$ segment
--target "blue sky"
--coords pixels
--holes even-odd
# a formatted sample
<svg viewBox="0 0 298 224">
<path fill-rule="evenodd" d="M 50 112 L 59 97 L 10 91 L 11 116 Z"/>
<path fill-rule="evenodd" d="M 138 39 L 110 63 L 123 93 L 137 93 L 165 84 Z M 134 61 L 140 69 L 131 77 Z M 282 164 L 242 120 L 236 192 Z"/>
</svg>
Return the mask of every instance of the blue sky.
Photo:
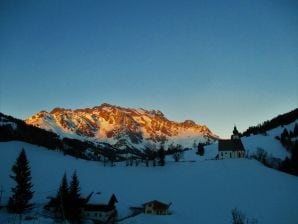
<svg viewBox="0 0 298 224">
<path fill-rule="evenodd" d="M 236 0 L 220 1 L 209 0 L 183 1 L 168 0 L 84 1 L 51 1 L 47 0 L 25 1 L 1 0 L 0 5 L 0 111 L 21 118 L 25 118 L 41 110 L 50 110 L 55 107 L 76 108 L 93 107 L 104 102 L 127 107 L 141 107 L 147 109 L 161 109 L 169 119 L 180 121 L 191 119 L 199 123 L 206 124 L 213 131 L 223 137 L 229 136 L 235 123 L 241 132 L 248 127 L 298 107 L 298 1 L 263 0 L 241 1 Z"/>
</svg>

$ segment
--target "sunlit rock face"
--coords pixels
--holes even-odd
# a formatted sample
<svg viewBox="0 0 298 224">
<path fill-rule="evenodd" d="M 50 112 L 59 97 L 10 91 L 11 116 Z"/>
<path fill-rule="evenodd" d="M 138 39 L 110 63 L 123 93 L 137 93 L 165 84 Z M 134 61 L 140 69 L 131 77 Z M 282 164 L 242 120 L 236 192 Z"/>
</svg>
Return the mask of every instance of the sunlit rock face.
<svg viewBox="0 0 298 224">
<path fill-rule="evenodd" d="M 64 137 L 69 137 L 101 142 L 107 142 L 121 148 L 128 146 L 132 146 L 143 150 L 148 145 L 155 145 L 164 144 L 166 147 L 171 144 L 180 144 L 185 147 L 192 147 L 194 143 L 210 141 L 217 139 L 217 136 L 212 133 L 206 126 L 197 124 L 193 121 L 189 120 L 182 122 L 176 122 L 168 120 L 162 112 L 158 110 L 151 110 L 125 108 L 104 103 L 102 105 L 91 108 L 73 110 L 61 108 L 55 108 L 50 112 L 42 111 L 32 116 L 25 120 L 26 123 L 54 132 Z"/>
</svg>

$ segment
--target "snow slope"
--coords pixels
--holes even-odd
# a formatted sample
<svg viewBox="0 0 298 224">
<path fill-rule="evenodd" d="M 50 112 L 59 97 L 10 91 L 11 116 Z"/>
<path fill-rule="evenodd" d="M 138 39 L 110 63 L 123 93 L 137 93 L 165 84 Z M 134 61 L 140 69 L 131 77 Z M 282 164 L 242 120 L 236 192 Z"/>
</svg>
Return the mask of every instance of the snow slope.
<svg viewBox="0 0 298 224">
<path fill-rule="evenodd" d="M 290 153 L 286 150 L 284 146 L 282 146 L 281 142 L 274 137 L 279 136 L 280 136 L 284 129 L 285 128 L 289 131 L 293 131 L 295 125 L 298 121 L 296 119 L 296 121 L 290 124 L 283 127 L 280 126 L 269 131 L 267 131 L 266 135 L 252 135 L 248 137 L 242 137 L 241 139 L 245 148 L 249 154 L 252 154 L 256 152 L 258 148 L 264 149 L 268 154 L 268 155 L 272 157 L 277 158 L 284 160 L 286 157 L 290 157 Z"/>
<path fill-rule="evenodd" d="M 118 201 L 119 216 L 123 217 L 128 214 L 130 206 L 137 206 L 149 200 L 157 199 L 168 203 L 172 202 L 171 210 L 174 214 L 167 216 L 160 216 L 140 215 L 122 222 L 126 224 L 147 224 L 152 223 L 159 224 L 170 224 L 223 223 L 230 223 L 231 208 L 237 207 L 245 213 L 248 217 L 257 219 L 260 224 L 290 224 L 298 223 L 298 215 L 297 211 L 298 203 L 298 178 L 266 167 L 253 160 L 240 159 L 228 160 L 211 160 L 201 161 L 202 157 L 196 156 L 193 151 L 185 151 L 184 162 L 175 163 L 169 157 L 165 167 L 146 167 L 142 165 L 137 167 L 126 167 L 124 163 L 118 164 L 114 167 L 104 167 L 101 163 L 77 159 L 22 142 L 0 142 L 0 183 L 4 188 L 3 200 L 8 200 L 9 190 L 13 183 L 9 177 L 10 169 L 22 147 L 24 147 L 31 165 L 35 193 L 34 200 L 38 205 L 47 201 L 46 197 L 54 195 L 64 172 L 70 176 L 74 170 L 77 170 L 81 185 L 82 193 L 86 195 L 92 191 L 97 192 L 103 192 L 92 199 L 99 202 L 105 202 L 112 193 L 116 194 Z M 5 223 L 6 217 L 2 211 L 0 215 L 0 222 Z M 205 153 L 211 155 L 213 151 Z M 195 160 L 195 162 L 186 162 L 190 160 Z"/>
<path fill-rule="evenodd" d="M 245 148 L 249 154 L 252 154 L 256 152 L 258 148 L 263 149 L 267 152 L 269 156 L 276 158 L 279 158 L 283 160 L 287 157 L 290 157 L 290 153 L 285 149 L 280 142 L 272 136 L 268 136 L 256 135 L 255 136 L 245 137 L 241 138 L 242 141 Z"/>
</svg>

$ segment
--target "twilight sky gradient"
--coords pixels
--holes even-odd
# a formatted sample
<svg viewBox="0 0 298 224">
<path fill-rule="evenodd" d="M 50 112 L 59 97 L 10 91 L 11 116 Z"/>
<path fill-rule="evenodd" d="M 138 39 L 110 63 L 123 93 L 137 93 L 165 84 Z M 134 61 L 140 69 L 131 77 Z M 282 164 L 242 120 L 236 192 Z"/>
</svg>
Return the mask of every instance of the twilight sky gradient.
<svg viewBox="0 0 298 224">
<path fill-rule="evenodd" d="M 190 119 L 208 126 L 217 134 L 223 137 L 229 136 L 235 123 L 241 132 L 248 127 L 298 107 L 298 0 L 254 0 L 248 1 L 230 0 L 226 1 L 210 0 L 179 1 L 171 0 L 144 0 L 80 1 L 44 0 L 28 1 L 0 0 L 0 111 L 21 118 L 25 118 L 41 110 L 50 110 L 55 107 L 76 108 L 93 107 L 104 102 L 127 107 L 141 107 L 147 109 L 161 109 L 169 119 L 180 121 Z"/>
</svg>

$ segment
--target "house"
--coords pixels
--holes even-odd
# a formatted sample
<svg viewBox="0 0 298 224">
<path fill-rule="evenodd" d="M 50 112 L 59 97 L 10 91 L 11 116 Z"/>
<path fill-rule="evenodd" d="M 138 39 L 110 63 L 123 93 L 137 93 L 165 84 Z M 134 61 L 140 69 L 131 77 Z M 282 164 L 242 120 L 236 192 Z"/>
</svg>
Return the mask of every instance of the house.
<svg viewBox="0 0 298 224">
<path fill-rule="evenodd" d="M 83 215 L 85 219 L 88 219 L 93 221 L 96 223 L 113 223 L 115 220 L 117 213 L 117 211 L 115 205 L 118 201 L 115 195 L 113 194 L 110 199 L 108 203 L 109 204 L 94 204 L 88 203 L 84 205 L 83 211 Z"/>
<path fill-rule="evenodd" d="M 115 205 L 118 201 L 115 195 L 113 194 L 110 198 L 108 204 L 106 204 L 88 203 L 93 193 L 91 193 L 88 197 L 84 198 L 83 197 L 79 200 L 81 200 L 82 208 L 81 212 L 84 219 L 92 220 L 95 223 L 113 223 L 115 220 L 117 213 L 117 211 Z M 56 197 L 57 198 L 51 198 L 49 202 L 45 207 L 45 208 L 49 213 L 55 217 L 60 218 L 64 218 L 65 215 L 63 210 L 61 210 L 61 199 Z"/>
<path fill-rule="evenodd" d="M 166 204 L 162 202 L 155 200 L 154 200 L 143 204 L 144 212 L 146 214 L 162 215 L 166 215 L 170 214 L 169 209 L 169 208 L 171 204 Z"/>
<path fill-rule="evenodd" d="M 217 158 L 219 159 L 234 158 L 241 158 L 245 157 L 245 150 L 241 140 L 240 135 L 235 125 L 234 127 L 233 134 L 229 140 L 219 140 L 218 145 L 218 154 Z"/>
</svg>

